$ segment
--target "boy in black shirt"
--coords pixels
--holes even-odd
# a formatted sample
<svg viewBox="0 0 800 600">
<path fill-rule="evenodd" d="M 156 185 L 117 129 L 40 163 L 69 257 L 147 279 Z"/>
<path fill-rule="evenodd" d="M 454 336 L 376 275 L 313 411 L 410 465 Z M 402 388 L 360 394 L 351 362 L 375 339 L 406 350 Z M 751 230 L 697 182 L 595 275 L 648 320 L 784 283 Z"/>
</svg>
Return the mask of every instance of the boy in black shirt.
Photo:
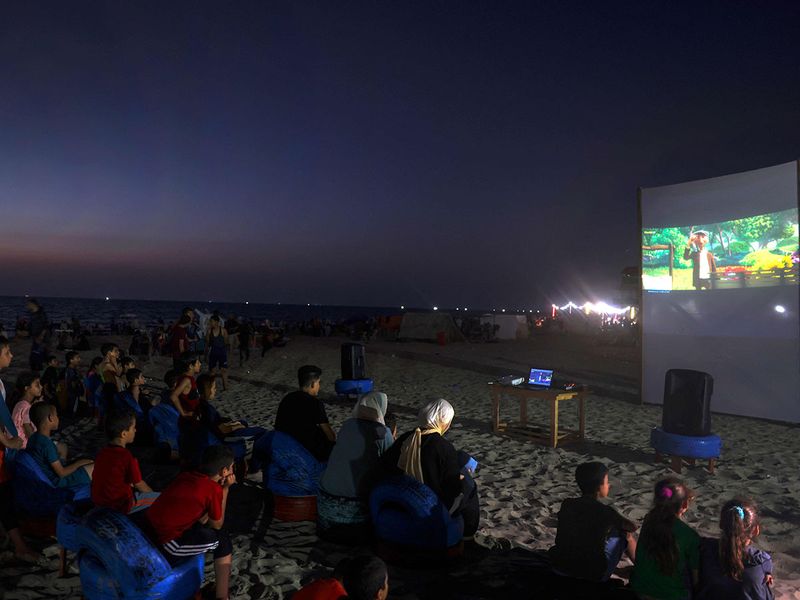
<svg viewBox="0 0 800 600">
<path fill-rule="evenodd" d="M 291 393 L 284 397 L 278 408 L 275 421 L 275 429 L 290 435 L 306 448 L 321 462 L 327 461 L 336 439 L 336 435 L 329 423 L 323 402 L 318 397 L 320 389 L 321 368 L 311 365 L 305 365 L 298 370 L 298 379 L 300 390 Z"/>
<path fill-rule="evenodd" d="M 548 551 L 555 570 L 562 575 L 593 581 L 605 581 L 609 579 L 625 550 L 632 561 L 635 557 L 636 543 L 633 533 L 637 528 L 636 524 L 623 517 L 611 507 L 602 503 L 599 499 L 608 497 L 610 486 L 608 479 L 608 468 L 601 462 L 588 462 L 577 466 L 575 477 L 583 495 L 579 498 L 566 499 L 562 504 L 558 516 L 558 525 L 555 545 Z"/>
</svg>

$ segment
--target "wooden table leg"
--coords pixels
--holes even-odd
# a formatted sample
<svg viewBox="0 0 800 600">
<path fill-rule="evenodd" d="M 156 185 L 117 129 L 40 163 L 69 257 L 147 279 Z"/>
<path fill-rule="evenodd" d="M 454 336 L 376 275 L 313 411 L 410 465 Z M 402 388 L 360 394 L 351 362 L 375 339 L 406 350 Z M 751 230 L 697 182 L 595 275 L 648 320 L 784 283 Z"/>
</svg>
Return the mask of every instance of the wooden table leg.
<svg viewBox="0 0 800 600">
<path fill-rule="evenodd" d="M 519 402 L 520 400 L 520 425 L 524 428 L 527 424 L 527 397 L 520 397 Z"/>
<path fill-rule="evenodd" d="M 675 472 L 680 474 L 682 469 L 682 457 L 678 456 L 671 456 L 671 469 Z"/>
<path fill-rule="evenodd" d="M 551 404 L 550 445 L 553 449 L 557 447 L 558 437 L 558 401 L 556 396 L 554 395 L 551 400 Z"/>
<path fill-rule="evenodd" d="M 710 457 L 708 465 L 709 473 L 714 475 L 715 471 L 716 459 Z"/>
</svg>

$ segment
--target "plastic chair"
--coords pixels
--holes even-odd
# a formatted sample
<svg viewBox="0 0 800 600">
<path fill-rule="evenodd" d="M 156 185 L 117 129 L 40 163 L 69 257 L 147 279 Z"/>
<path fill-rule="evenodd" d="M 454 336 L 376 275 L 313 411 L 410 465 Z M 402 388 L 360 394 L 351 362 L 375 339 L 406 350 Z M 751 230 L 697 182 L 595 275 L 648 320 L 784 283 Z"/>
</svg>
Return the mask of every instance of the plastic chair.
<svg viewBox="0 0 800 600">
<path fill-rule="evenodd" d="M 84 597 L 88 600 L 124 599 L 129 600 L 153 600 L 158 599 L 185 600 L 193 597 L 203 584 L 204 554 L 193 556 L 176 566 L 171 566 L 161 552 L 127 516 L 106 508 L 95 508 L 85 516 L 77 531 L 80 549 L 79 562 L 81 584 Z"/>
</svg>

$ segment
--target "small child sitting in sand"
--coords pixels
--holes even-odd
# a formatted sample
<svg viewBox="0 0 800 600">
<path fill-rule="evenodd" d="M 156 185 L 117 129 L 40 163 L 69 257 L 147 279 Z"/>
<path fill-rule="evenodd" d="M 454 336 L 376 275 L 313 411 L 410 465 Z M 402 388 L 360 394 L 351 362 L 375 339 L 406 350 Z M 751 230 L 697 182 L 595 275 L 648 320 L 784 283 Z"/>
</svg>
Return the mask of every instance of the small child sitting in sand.
<svg viewBox="0 0 800 600">
<path fill-rule="evenodd" d="M 233 453 L 227 446 L 218 445 L 209 447 L 204 451 L 201 467 L 196 471 L 184 471 L 166 488 L 146 513 L 146 524 L 156 541 L 162 548 L 169 562 L 175 565 L 189 557 L 213 550 L 217 600 L 227 599 L 232 558 L 232 545 L 227 532 L 223 527 L 229 487 L 236 482 L 233 467 Z"/>
<path fill-rule="evenodd" d="M 735 498 L 725 503 L 722 508 L 719 522 L 721 533 L 719 540 L 703 539 L 701 545 L 700 593 L 697 600 L 728 600 L 738 598 L 749 600 L 770 600 L 774 598 L 773 591 L 772 561 L 769 554 L 755 547 L 752 543 L 760 533 L 760 523 L 756 504 L 749 499 Z"/>
<path fill-rule="evenodd" d="M 79 371 L 81 361 L 81 357 L 79 353 L 75 351 L 68 351 L 65 356 L 65 367 L 64 376 L 66 391 L 68 412 L 73 416 L 78 415 L 82 416 L 86 414 L 85 405 L 85 390 L 84 383 Z"/>
<path fill-rule="evenodd" d="M 620 515 L 616 510 L 599 500 L 608 497 L 610 490 L 607 466 L 600 462 L 586 462 L 576 468 L 575 477 L 582 494 L 579 498 L 565 499 L 558 514 L 558 525 L 555 544 L 548 552 L 556 572 L 566 576 L 593 581 L 608 581 L 625 551 L 632 560 L 636 551 L 636 541 L 633 533 L 637 528 L 636 524 Z"/>
<path fill-rule="evenodd" d="M 23 448 L 27 447 L 28 438 L 36 431 L 36 427 L 32 424 L 30 416 L 30 410 L 33 404 L 40 401 L 43 391 L 39 376 L 32 372 L 23 372 L 17 378 L 15 385 L 15 391 L 17 398 L 12 411 L 12 418 L 19 437 L 22 440 Z"/>
<path fill-rule="evenodd" d="M 630 585 L 642 600 L 679 600 L 691 597 L 686 585 L 689 576 L 693 587 L 697 585 L 699 564 L 699 535 L 681 519 L 695 495 L 681 480 L 675 477 L 667 477 L 657 482 L 654 489 L 653 507 L 645 517 L 637 547 L 635 566 Z"/>
<path fill-rule="evenodd" d="M 368 554 L 360 557 L 342 559 L 336 566 L 332 578 L 321 579 L 308 584 L 291 597 L 295 600 L 339 600 L 343 598 L 350 600 L 385 600 L 388 596 L 389 587 L 387 566 L 382 559 Z"/>
<path fill-rule="evenodd" d="M 151 489 L 142 477 L 138 462 L 126 446 L 134 441 L 136 434 L 136 416 L 131 410 L 125 410 L 112 413 L 106 417 L 105 427 L 109 444 L 97 453 L 93 473 L 91 495 L 94 505 L 107 507 L 126 514 L 131 514 L 150 507 L 159 494 Z"/>
<path fill-rule="evenodd" d="M 53 403 L 57 402 L 57 389 L 60 377 L 58 362 L 58 358 L 54 355 L 48 355 L 46 358 L 46 366 L 42 374 L 41 379 L 42 388 L 44 400 Z"/>
<path fill-rule="evenodd" d="M 67 465 L 65 461 L 67 456 L 61 459 L 55 441 L 51 439 L 51 433 L 59 427 L 59 419 L 56 407 L 50 403 L 38 402 L 31 409 L 31 420 L 37 429 L 28 439 L 27 450 L 43 470 L 55 487 L 72 487 L 90 483 L 93 469 L 93 461 L 88 459 L 81 459 Z"/>
</svg>

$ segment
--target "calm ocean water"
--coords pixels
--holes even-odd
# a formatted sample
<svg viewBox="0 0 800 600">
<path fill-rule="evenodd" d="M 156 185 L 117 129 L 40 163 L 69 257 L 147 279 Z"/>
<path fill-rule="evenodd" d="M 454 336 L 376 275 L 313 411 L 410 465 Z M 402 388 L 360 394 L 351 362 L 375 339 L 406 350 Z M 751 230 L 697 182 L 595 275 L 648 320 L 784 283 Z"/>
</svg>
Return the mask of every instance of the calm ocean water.
<svg viewBox="0 0 800 600">
<path fill-rule="evenodd" d="M 50 322 L 69 321 L 74 315 L 85 325 L 94 324 L 108 327 L 113 320 L 125 322 L 134 318 L 143 326 L 155 324 L 160 318 L 169 324 L 178 317 L 182 308 L 188 306 L 207 313 L 217 310 L 226 317 L 230 314 L 260 321 L 266 319 L 277 322 L 283 321 L 290 323 L 302 322 L 316 317 L 333 321 L 366 318 L 401 313 L 400 308 L 338 306 L 267 304 L 182 301 L 164 301 L 109 299 L 57 298 L 38 297 L 39 301 L 45 310 Z M 24 297 L 0 296 L 0 322 L 11 335 L 18 317 L 28 317 Z"/>
</svg>

